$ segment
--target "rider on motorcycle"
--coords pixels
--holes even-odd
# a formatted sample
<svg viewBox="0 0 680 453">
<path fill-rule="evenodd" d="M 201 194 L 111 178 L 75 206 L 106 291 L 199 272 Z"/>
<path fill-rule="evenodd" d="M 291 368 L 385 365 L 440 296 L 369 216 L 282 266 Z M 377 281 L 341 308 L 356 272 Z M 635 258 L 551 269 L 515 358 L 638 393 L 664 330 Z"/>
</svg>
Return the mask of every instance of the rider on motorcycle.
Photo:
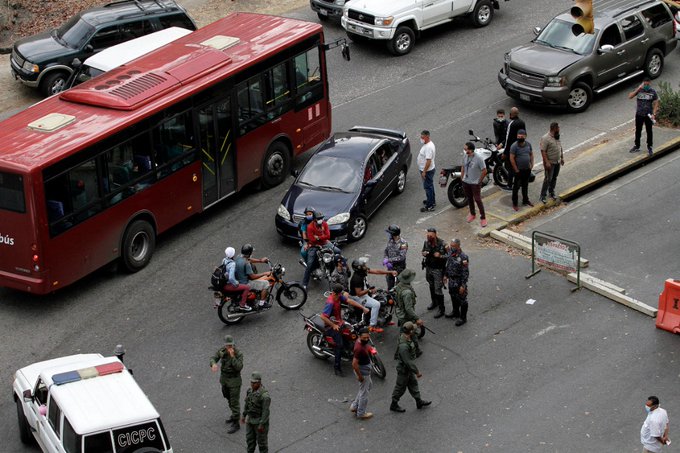
<svg viewBox="0 0 680 453">
<path fill-rule="evenodd" d="M 336 283 L 341 285 L 346 292 L 349 288 L 350 272 L 348 268 L 346 259 L 342 256 L 339 256 L 336 262 L 336 267 L 331 274 L 331 283 Z"/>
<path fill-rule="evenodd" d="M 223 289 L 225 292 L 234 293 L 240 293 L 241 300 L 239 304 L 241 311 L 251 311 L 251 307 L 247 306 L 247 299 L 250 288 L 247 284 L 242 284 L 236 279 L 235 274 L 236 263 L 233 258 L 235 254 L 235 250 L 232 246 L 225 249 L 225 257 L 221 263 L 225 266 L 225 270 L 224 274 L 227 282 Z"/>
<path fill-rule="evenodd" d="M 324 219 L 324 215 L 320 211 L 315 211 L 313 215 L 314 217 L 314 221 L 308 224 L 306 231 L 307 241 L 306 245 L 304 246 L 307 253 L 306 265 L 302 285 L 306 288 L 309 283 L 309 279 L 317 264 L 317 259 L 316 255 L 319 248 L 330 241 L 330 231 L 327 223 Z"/>
<path fill-rule="evenodd" d="M 306 245 L 308 240 L 307 237 L 307 229 L 310 223 L 314 222 L 314 217 L 315 209 L 310 206 L 306 206 L 304 212 L 304 217 L 298 225 L 299 233 L 301 237 L 301 248 L 300 253 L 303 259 L 306 263 L 307 255 L 307 250 Z"/>
<path fill-rule="evenodd" d="M 269 278 L 272 272 L 255 273 L 252 264 L 255 263 L 266 263 L 270 260 L 266 257 L 262 258 L 253 258 L 252 253 L 254 249 L 251 244 L 244 244 L 241 250 L 241 254 L 235 260 L 235 276 L 239 283 L 248 285 L 249 289 L 257 293 L 260 297 L 258 303 L 260 307 L 264 307 L 266 304 L 270 283 Z"/>
<path fill-rule="evenodd" d="M 364 307 L 359 303 L 354 300 L 343 290 L 342 286 L 338 284 L 334 284 L 332 288 L 332 292 L 327 299 L 325 307 L 323 311 L 319 316 L 327 327 L 325 335 L 330 336 L 335 344 L 334 353 L 335 362 L 334 366 L 336 376 L 344 376 L 341 365 L 341 357 L 343 346 L 343 339 L 340 331 L 344 322 L 342 316 L 342 303 L 346 303 L 367 313 L 368 309 Z"/>
<path fill-rule="evenodd" d="M 353 275 L 350 280 L 350 294 L 357 297 L 361 304 L 370 309 L 371 313 L 369 330 L 378 333 L 383 332 L 383 329 L 377 326 L 378 318 L 381 303 L 370 296 L 375 293 L 375 287 L 371 286 L 367 287 L 366 279 L 368 274 L 381 275 L 391 275 L 396 278 L 397 271 L 389 271 L 369 269 L 366 264 L 367 258 L 359 258 L 352 261 Z"/>
</svg>

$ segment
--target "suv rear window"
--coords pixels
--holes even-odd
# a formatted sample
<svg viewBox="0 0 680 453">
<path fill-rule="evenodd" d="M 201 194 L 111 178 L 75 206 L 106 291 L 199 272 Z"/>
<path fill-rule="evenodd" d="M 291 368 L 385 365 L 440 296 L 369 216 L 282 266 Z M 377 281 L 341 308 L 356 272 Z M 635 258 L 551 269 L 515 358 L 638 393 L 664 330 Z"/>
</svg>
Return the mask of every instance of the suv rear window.
<svg viewBox="0 0 680 453">
<path fill-rule="evenodd" d="M 651 27 L 654 28 L 658 27 L 672 20 L 672 17 L 668 13 L 665 7 L 661 4 L 658 4 L 647 9 L 642 11 L 643 16 Z"/>
<path fill-rule="evenodd" d="M 641 36 L 644 32 L 644 27 L 637 15 L 633 15 L 622 19 L 621 23 L 625 38 L 626 42 L 636 37 Z"/>
<path fill-rule="evenodd" d="M 0 209 L 23 213 L 25 212 L 25 201 L 23 183 L 23 177 L 17 174 L 4 172 L 0 172 Z"/>
<path fill-rule="evenodd" d="M 163 439 L 162 432 L 155 420 L 147 423 L 137 425 L 120 429 L 113 430 L 113 436 L 115 448 L 117 453 L 130 453 L 138 451 L 162 451 L 166 450 Z"/>
</svg>

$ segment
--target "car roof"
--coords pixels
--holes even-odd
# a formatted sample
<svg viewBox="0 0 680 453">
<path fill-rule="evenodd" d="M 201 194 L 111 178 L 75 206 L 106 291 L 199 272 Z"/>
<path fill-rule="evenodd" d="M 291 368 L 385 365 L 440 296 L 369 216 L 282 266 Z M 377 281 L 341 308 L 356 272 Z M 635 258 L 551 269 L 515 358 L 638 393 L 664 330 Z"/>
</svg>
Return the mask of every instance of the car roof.
<svg viewBox="0 0 680 453">
<path fill-rule="evenodd" d="M 129 18 L 137 18 L 147 16 L 153 17 L 161 15 L 165 13 L 176 13 L 184 10 L 176 4 L 174 0 L 125 0 L 110 3 L 100 7 L 95 7 L 78 13 L 82 19 L 94 26 L 120 21 Z"/>
<path fill-rule="evenodd" d="M 88 354 L 60 358 L 34 365 L 43 365 L 39 375 L 49 388 L 51 396 L 57 403 L 75 431 L 80 434 L 86 434 L 108 429 L 139 423 L 159 418 L 159 414 L 123 364 L 115 357 L 104 357 L 100 355 Z M 108 367 L 115 370 L 107 374 L 92 375 L 95 366 L 101 369 Z M 93 377 L 78 377 L 78 370 L 81 376 L 89 375 Z M 75 380 L 64 377 L 76 376 Z"/>
<path fill-rule="evenodd" d="M 175 40 L 192 32 L 193 31 L 178 27 L 172 27 L 136 38 L 108 48 L 90 57 L 84 62 L 84 66 L 88 66 L 105 72 L 135 59 L 161 47 Z"/>
<path fill-rule="evenodd" d="M 325 156 L 349 158 L 357 161 L 364 162 L 369 153 L 380 144 L 387 139 L 377 135 L 365 133 L 349 132 L 340 132 L 335 134 L 326 141 L 316 154 Z"/>
</svg>

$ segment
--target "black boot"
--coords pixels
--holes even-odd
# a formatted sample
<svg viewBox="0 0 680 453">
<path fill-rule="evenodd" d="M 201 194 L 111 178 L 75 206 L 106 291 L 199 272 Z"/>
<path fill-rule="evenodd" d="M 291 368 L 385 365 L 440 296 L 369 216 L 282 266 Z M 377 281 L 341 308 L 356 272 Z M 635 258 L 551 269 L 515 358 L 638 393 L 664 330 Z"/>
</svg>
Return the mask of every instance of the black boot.
<svg viewBox="0 0 680 453">
<path fill-rule="evenodd" d="M 435 299 L 434 299 L 439 310 L 439 311 L 434 317 L 435 319 L 444 316 L 445 312 L 444 301 L 444 295 L 434 295 Z"/>
<path fill-rule="evenodd" d="M 427 406 L 431 405 L 432 402 L 430 401 L 426 401 L 421 399 L 416 401 L 417 409 L 420 409 Z"/>
<path fill-rule="evenodd" d="M 401 413 L 406 412 L 404 411 L 406 410 L 399 406 L 397 401 L 393 400 L 390 407 L 390 411 L 398 412 Z"/>
<path fill-rule="evenodd" d="M 456 321 L 455 325 L 457 326 L 461 326 L 467 322 L 467 318 L 468 304 L 466 300 L 461 303 L 461 307 L 460 308 L 461 314 L 460 319 Z"/>
<path fill-rule="evenodd" d="M 231 420 L 231 425 L 227 432 L 229 434 L 231 434 L 239 430 L 240 428 L 238 420 Z"/>
</svg>

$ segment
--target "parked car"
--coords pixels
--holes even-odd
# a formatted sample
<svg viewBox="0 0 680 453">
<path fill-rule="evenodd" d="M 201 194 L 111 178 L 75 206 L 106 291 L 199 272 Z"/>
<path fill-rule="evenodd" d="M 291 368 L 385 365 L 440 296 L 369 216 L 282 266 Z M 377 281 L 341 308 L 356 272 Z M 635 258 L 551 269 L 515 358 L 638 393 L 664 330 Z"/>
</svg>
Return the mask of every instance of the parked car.
<svg viewBox="0 0 680 453">
<path fill-rule="evenodd" d="M 367 231 L 367 221 L 392 194 L 400 194 L 405 190 L 406 178 L 412 159 L 409 140 L 404 132 L 386 129 L 357 126 L 347 132 L 335 134 L 324 143 L 309 160 L 283 198 L 275 218 L 275 222 L 278 233 L 287 238 L 298 239 L 298 224 L 304 217 L 305 206 L 312 206 L 325 215 L 333 239 L 340 241 L 353 241 L 361 239 Z"/>
<path fill-rule="evenodd" d="M 176 27 L 170 27 L 108 48 L 90 57 L 83 62 L 77 61 L 72 62 L 73 72 L 66 83 L 64 89 L 70 88 L 108 71 L 131 61 L 163 46 L 185 35 L 192 33 L 192 31 L 184 28 Z"/>
<path fill-rule="evenodd" d="M 537 37 L 529 43 L 515 48 L 505 54 L 505 62 L 498 75 L 499 82 L 509 96 L 522 101 L 565 106 L 572 112 L 584 112 L 591 103 L 595 95 L 643 74 L 655 79 L 662 73 L 665 57 L 677 46 L 673 18 L 669 9 L 663 2 L 654 0 L 609 0 L 594 3 L 594 33 L 575 35 L 572 30 L 575 20 L 568 11 L 558 15 L 543 29 L 535 28 Z"/>
<path fill-rule="evenodd" d="M 90 453 L 134 451 L 139 452 L 173 452 L 157 411 L 134 379 L 131 373 L 117 357 L 104 357 L 99 354 L 78 354 L 35 363 L 20 369 L 15 373 L 13 387 L 14 401 L 16 405 L 19 435 L 22 442 L 28 444 L 35 440 L 43 452 L 73 452 Z"/>
<path fill-rule="evenodd" d="M 46 96 L 62 91 L 69 76 L 73 71 L 72 62 L 76 58 L 81 61 L 102 50 L 125 41 L 163 29 L 176 26 L 195 31 L 196 26 L 185 10 L 173 0 L 120 0 L 103 6 L 85 10 L 74 16 L 56 29 L 20 39 L 14 44 L 11 56 L 11 71 L 15 78 L 30 87 L 37 88 Z"/>
<path fill-rule="evenodd" d="M 326 21 L 330 19 L 338 21 L 341 19 L 344 5 L 350 1 L 348 0 L 310 0 L 311 9 L 317 13 L 318 18 L 322 21 Z"/>
</svg>

